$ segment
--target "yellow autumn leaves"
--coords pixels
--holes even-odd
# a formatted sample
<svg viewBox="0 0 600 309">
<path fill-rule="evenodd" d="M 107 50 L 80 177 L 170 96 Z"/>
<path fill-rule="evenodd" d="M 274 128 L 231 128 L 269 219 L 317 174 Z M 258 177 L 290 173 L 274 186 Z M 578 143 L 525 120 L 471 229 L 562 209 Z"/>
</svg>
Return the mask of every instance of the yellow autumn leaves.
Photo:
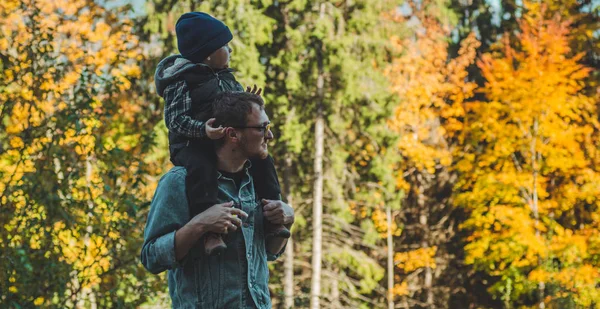
<svg viewBox="0 0 600 309">
<path fill-rule="evenodd" d="M 59 278 L 68 277 L 68 287 L 80 286 L 81 291 L 88 291 L 102 282 L 102 277 L 114 266 L 113 258 L 126 243 L 119 227 L 134 223 L 120 203 L 128 191 L 117 186 L 130 186 L 140 167 L 138 162 L 112 168 L 111 151 L 122 151 L 121 157 L 141 143 L 138 135 L 128 133 L 126 127 L 141 109 L 135 99 L 128 98 L 125 93 L 132 85 L 132 79 L 140 77 L 139 63 L 143 56 L 139 41 L 126 17 L 106 10 L 92 0 L 33 0 L 24 2 L 8 0 L 0 2 L 0 51 L 2 55 L 0 99 L 5 129 L 0 136 L 8 141 L 0 156 L 0 189 L 2 207 L 12 215 L 2 218 L 7 242 L 0 243 L 0 250 L 16 254 L 29 249 L 25 259 L 14 267 L 32 267 L 28 259 L 57 267 L 69 266 L 71 271 L 55 275 Z M 8 290 L 37 307 L 53 300 L 35 290 L 25 291 L 18 286 L 27 284 L 26 271 L 15 272 L 14 282 Z M 64 288 L 67 282 L 56 282 Z"/>
<path fill-rule="evenodd" d="M 417 174 L 433 177 L 443 168 L 459 176 L 452 198 L 453 204 L 467 210 L 470 216 L 461 226 L 469 234 L 464 248 L 466 252 L 465 262 L 501 281 L 489 290 L 493 294 L 516 299 L 542 282 L 561 292 L 543 299 L 548 305 L 566 295 L 582 306 L 600 302 L 600 295 L 593 287 L 600 283 L 598 258 L 600 245 L 600 216 L 597 211 L 600 207 L 600 178 L 598 148 L 600 141 L 600 125 L 597 118 L 597 98 L 584 92 L 591 69 L 580 64 L 583 55 L 571 53 L 569 37 L 570 24 L 559 18 L 549 19 L 545 17 L 540 6 L 526 2 L 527 12 L 520 21 L 517 37 L 508 34 L 496 44 L 492 52 L 476 56 L 475 51 L 479 44 L 473 35 L 463 40 L 457 58 L 448 61 L 447 33 L 443 27 L 424 19 L 416 38 L 407 40 L 393 39 L 392 44 L 403 53 L 385 73 L 392 83 L 392 90 L 401 98 L 393 116 L 389 121 L 389 127 L 402 136 L 397 147 L 403 159 L 398 171 L 397 188 L 419 195 L 419 184 L 412 183 L 410 175 Z M 427 260 L 423 251 L 405 251 L 396 256 L 396 267 L 407 272 L 423 267 L 435 268 L 435 263 L 411 264 L 414 259 Z M 467 80 L 467 68 L 475 62 L 485 80 L 481 87 Z M 407 286 L 401 282 L 396 286 L 397 293 L 408 293 Z M 512 285 L 510 294 L 506 296 L 506 284 Z"/>
<path fill-rule="evenodd" d="M 578 63 L 582 55 L 569 56 L 569 24 L 557 18 L 547 19 L 539 15 L 524 17 L 520 24 L 520 32 L 513 41 L 507 36 L 498 47 L 499 53 L 484 54 L 477 63 L 486 82 L 481 91 L 488 101 L 475 101 L 468 108 L 469 133 L 479 149 L 468 155 L 457 154 L 464 162 L 457 167 L 464 176 L 461 182 L 462 192 L 456 195 L 456 204 L 469 209 L 472 215 L 462 226 L 472 234 L 465 248 L 467 254 L 465 262 L 503 280 L 491 289 L 495 294 L 506 284 L 519 283 L 508 297 L 517 298 L 519 294 L 529 292 L 528 288 L 542 284 L 563 291 L 542 300 L 550 305 L 567 293 L 580 307 L 599 302 L 598 294 L 590 292 L 600 282 L 594 249 L 600 245 L 596 210 L 600 205 L 598 198 L 600 193 L 597 149 L 600 127 L 596 117 L 595 99 L 584 94 L 583 87 L 590 70 Z"/>
</svg>

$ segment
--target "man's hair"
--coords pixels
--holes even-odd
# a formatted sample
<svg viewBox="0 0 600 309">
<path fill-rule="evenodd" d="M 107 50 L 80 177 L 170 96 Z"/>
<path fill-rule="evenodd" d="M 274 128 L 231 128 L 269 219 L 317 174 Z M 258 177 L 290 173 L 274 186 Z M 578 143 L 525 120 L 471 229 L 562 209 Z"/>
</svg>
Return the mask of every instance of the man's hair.
<svg viewBox="0 0 600 309">
<path fill-rule="evenodd" d="M 217 97 L 213 103 L 213 116 L 215 119 L 214 127 L 222 126 L 226 127 L 247 126 L 247 117 L 252 111 L 253 104 L 259 105 L 259 107 L 264 108 L 264 102 L 261 96 L 247 92 L 223 92 Z"/>
</svg>

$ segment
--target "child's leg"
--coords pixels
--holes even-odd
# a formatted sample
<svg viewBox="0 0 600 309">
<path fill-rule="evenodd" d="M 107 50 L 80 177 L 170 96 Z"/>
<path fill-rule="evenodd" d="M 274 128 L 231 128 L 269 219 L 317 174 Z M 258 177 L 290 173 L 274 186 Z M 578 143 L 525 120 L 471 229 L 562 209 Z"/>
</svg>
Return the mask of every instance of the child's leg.
<svg viewBox="0 0 600 309">
<path fill-rule="evenodd" d="M 190 213 L 190 218 L 204 211 L 209 207 L 217 203 L 217 182 L 216 163 L 214 160 L 212 145 L 205 143 L 191 143 L 176 153 L 173 161 L 186 168 L 186 192 Z M 227 248 L 220 234 L 208 233 L 204 238 L 204 245 L 206 254 L 210 255 L 214 253 L 219 252 Z"/>
<path fill-rule="evenodd" d="M 281 191 L 273 159 L 270 155 L 265 159 L 258 159 L 252 160 L 252 166 L 251 171 L 254 182 L 255 191 L 259 199 L 266 198 L 264 199 L 281 200 Z M 285 238 L 289 238 L 291 235 L 289 230 L 284 226 L 280 224 L 273 224 L 265 220 L 265 235 Z"/>
<path fill-rule="evenodd" d="M 210 149 L 206 149 L 207 146 L 202 143 L 191 143 L 177 152 L 173 160 L 175 164 L 186 168 L 186 192 L 190 209 L 190 213 L 191 217 L 206 210 L 208 204 L 215 204 L 217 200 L 216 181 L 217 177 L 215 165 L 212 161 L 213 157 L 209 153 Z"/>
<path fill-rule="evenodd" d="M 273 158 L 269 155 L 266 159 L 255 159 L 251 161 L 252 165 L 251 172 L 254 182 L 255 193 L 261 198 L 277 200 L 281 199 L 281 191 L 276 170 L 274 164 Z"/>
<path fill-rule="evenodd" d="M 186 147 L 180 144 L 176 145 L 169 145 L 170 156 L 170 160 L 174 166 L 184 166 L 184 164 L 182 161 L 186 157 L 182 156 L 179 156 L 181 150 Z"/>
</svg>

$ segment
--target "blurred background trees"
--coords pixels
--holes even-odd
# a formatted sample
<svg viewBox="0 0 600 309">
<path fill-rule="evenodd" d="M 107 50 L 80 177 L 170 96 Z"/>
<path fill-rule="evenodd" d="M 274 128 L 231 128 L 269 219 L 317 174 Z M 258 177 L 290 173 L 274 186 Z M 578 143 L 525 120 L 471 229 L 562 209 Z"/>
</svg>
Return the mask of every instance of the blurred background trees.
<svg viewBox="0 0 600 309">
<path fill-rule="evenodd" d="M 261 86 L 276 133 L 272 148 L 287 201 L 293 205 L 298 216 L 286 254 L 271 266 L 271 292 L 275 308 L 590 308 L 600 307 L 599 129 L 598 116 L 599 3 L 594 1 L 411 1 L 365 0 L 341 1 L 272 0 L 196 1 L 187 0 L 103 1 L 6 0 L 0 3 L 0 218 L 0 304 L 4 307 L 84 308 L 169 306 L 165 275 L 154 276 L 144 270 L 138 259 L 148 207 L 159 176 L 170 168 L 162 102 L 153 90 L 153 69 L 161 58 L 176 52 L 175 21 L 185 11 L 205 11 L 224 21 L 234 32 L 232 63 L 241 84 Z"/>
</svg>

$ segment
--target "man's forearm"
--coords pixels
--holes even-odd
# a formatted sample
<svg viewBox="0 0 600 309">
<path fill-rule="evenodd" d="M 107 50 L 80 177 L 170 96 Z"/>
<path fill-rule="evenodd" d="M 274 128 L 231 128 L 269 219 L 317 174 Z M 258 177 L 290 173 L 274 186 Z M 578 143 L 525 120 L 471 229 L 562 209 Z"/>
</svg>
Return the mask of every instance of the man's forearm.
<svg viewBox="0 0 600 309">
<path fill-rule="evenodd" d="M 268 237 L 266 241 L 266 248 L 267 252 L 274 255 L 279 253 L 284 248 L 287 243 L 288 239 L 287 238 L 275 237 Z M 292 224 L 287 224 L 285 225 L 284 225 L 287 229 L 291 229 Z"/>
<path fill-rule="evenodd" d="M 206 232 L 200 227 L 194 226 L 188 223 L 180 229 L 176 231 L 175 236 L 175 248 L 176 258 L 178 262 L 182 260 L 186 255 L 189 251 L 194 245 L 202 236 Z"/>
</svg>

